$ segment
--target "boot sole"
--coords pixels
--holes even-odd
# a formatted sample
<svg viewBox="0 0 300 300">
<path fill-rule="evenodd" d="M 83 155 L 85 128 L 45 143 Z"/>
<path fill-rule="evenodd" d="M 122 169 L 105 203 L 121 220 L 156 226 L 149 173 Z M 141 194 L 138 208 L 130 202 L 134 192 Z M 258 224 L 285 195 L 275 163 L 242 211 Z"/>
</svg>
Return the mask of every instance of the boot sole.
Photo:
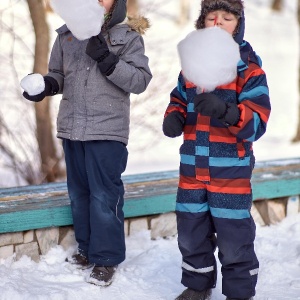
<svg viewBox="0 0 300 300">
<path fill-rule="evenodd" d="M 87 283 L 93 284 L 97 286 L 103 287 L 107 287 L 107 286 L 111 285 L 111 284 L 113 280 L 113 277 L 111 281 L 107 282 L 103 281 L 100 281 L 94 278 L 90 277 L 89 276 L 86 280 Z"/>
</svg>

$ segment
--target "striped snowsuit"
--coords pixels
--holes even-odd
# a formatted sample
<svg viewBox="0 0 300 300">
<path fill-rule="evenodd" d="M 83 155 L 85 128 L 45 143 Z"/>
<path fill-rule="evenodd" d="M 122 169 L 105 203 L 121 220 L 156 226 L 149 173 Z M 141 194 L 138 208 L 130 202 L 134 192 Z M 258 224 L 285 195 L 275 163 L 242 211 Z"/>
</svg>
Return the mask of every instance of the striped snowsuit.
<svg viewBox="0 0 300 300">
<path fill-rule="evenodd" d="M 251 177 L 255 161 L 252 148 L 252 142 L 257 140 L 264 134 L 270 111 L 269 93 L 265 74 L 261 67 L 261 63 L 259 58 L 252 49 L 249 43 L 243 42 L 240 46 L 241 60 L 238 65 L 238 75 L 235 81 L 230 84 L 217 87 L 212 93 L 227 102 L 237 103 L 241 114 L 237 125 L 228 127 L 217 120 L 195 112 L 193 103 L 197 88 L 190 82 L 186 81 L 180 72 L 177 86 L 171 93 L 171 100 L 164 116 L 174 111 L 180 111 L 185 118 L 184 133 L 184 140 L 180 150 L 180 177 L 178 189 L 176 206 L 178 233 L 178 244 L 183 257 L 182 270 L 182 285 L 201 291 L 215 286 L 217 273 L 214 252 L 216 245 L 219 250 L 218 256 L 222 266 L 223 286 L 223 294 L 231 298 L 247 298 L 254 295 L 259 265 L 254 249 L 255 225 L 250 214 L 250 209 L 252 204 Z"/>
</svg>

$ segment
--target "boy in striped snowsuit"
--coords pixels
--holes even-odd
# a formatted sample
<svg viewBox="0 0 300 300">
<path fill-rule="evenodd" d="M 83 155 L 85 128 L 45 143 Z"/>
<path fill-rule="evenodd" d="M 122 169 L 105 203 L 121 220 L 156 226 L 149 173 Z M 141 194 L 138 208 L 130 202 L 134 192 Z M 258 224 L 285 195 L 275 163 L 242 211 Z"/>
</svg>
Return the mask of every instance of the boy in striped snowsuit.
<svg viewBox="0 0 300 300">
<path fill-rule="evenodd" d="M 255 160 L 251 143 L 257 140 L 265 133 L 270 111 L 270 103 L 266 76 L 261 67 L 261 61 L 252 49 L 249 43 L 243 40 L 245 24 L 243 2 L 239 0 L 202 0 L 201 13 L 196 23 L 196 28 L 200 29 L 216 25 L 230 33 L 239 45 L 241 59 L 237 67 L 237 78 L 231 83 L 217 87 L 213 92 L 197 94 L 195 85 L 185 79 L 181 71 L 177 86 L 171 93 L 171 98 L 164 117 L 163 128 L 164 134 L 169 137 L 176 137 L 184 133 L 184 140 L 180 150 L 180 177 L 177 195 L 176 208 L 178 232 L 178 243 L 182 256 L 182 284 L 187 288 L 176 300 L 210 299 L 212 290 L 216 284 L 217 271 L 214 250 L 218 247 L 218 257 L 222 266 L 222 292 L 228 299 L 251 299 L 255 294 L 259 264 L 254 250 L 255 224 L 250 213 L 252 202 L 251 178 Z"/>
</svg>

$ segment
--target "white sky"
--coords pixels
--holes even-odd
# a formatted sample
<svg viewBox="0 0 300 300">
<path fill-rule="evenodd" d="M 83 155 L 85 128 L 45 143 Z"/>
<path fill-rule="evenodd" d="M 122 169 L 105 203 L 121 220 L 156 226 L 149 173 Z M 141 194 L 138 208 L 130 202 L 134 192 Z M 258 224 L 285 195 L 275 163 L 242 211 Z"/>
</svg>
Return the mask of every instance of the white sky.
<svg viewBox="0 0 300 300">
<path fill-rule="evenodd" d="M 149 231 L 143 231 L 127 238 L 127 259 L 120 267 L 114 283 L 109 288 L 101 288 L 85 283 L 84 278 L 86 274 L 72 269 L 63 261 L 68 254 L 59 247 L 54 248 L 37 264 L 25 257 L 16 263 L 10 258 L 0 261 L 0 300 L 90 300 L 94 299 L 125 300 L 172 300 L 185 288 L 180 283 L 181 272 L 180 268 L 181 258 L 178 250 L 176 237 L 166 240 L 151 241 Z M 299 34 L 295 14 L 296 1 L 292 0 L 284 1 L 286 7 L 284 12 L 280 14 L 271 13 L 267 6 L 270 0 L 246 0 L 246 38 L 263 60 L 263 67 L 267 74 L 272 104 L 272 112 L 267 132 L 263 138 L 254 144 L 254 149 L 258 160 L 292 157 L 299 157 L 300 144 L 291 144 L 290 141 L 296 131 L 298 112 L 297 76 L 299 48 L 298 50 Z M 255 300 L 285 300 L 300 299 L 300 214 L 287 218 L 277 226 L 263 227 L 258 226 L 255 246 L 260 263 L 260 271 Z M 179 31 L 179 27 L 175 25 L 169 12 L 176 11 L 178 3 L 172 0 L 160 6 L 160 14 L 154 13 L 146 14 L 151 19 L 152 27 L 145 38 L 149 57 L 152 62 L 159 56 L 159 68 L 165 69 L 165 80 L 175 87 L 180 64 L 173 59 L 177 56 L 176 44 L 189 32 L 193 30 L 193 22 L 198 10 L 199 0 L 193 0 L 193 21 Z M 133 131 L 129 147 L 130 153 L 127 174 L 176 169 L 179 161 L 178 150 L 181 142 L 181 138 L 171 139 L 165 138 L 162 134 L 156 137 L 146 132 L 136 136 Z M 160 92 L 160 113 L 163 114 L 169 99 L 170 90 Z M 221 293 L 221 276 L 213 293 L 213 300 L 225 300 Z M 139 143 L 150 143 L 143 151 L 135 151 L 140 147 Z M 161 123 L 162 115 L 153 117 L 153 122 Z M 151 46 L 156 41 L 155 47 Z M 144 2 L 156 2 L 148 0 Z M 154 80 L 151 84 L 156 85 Z"/>
</svg>

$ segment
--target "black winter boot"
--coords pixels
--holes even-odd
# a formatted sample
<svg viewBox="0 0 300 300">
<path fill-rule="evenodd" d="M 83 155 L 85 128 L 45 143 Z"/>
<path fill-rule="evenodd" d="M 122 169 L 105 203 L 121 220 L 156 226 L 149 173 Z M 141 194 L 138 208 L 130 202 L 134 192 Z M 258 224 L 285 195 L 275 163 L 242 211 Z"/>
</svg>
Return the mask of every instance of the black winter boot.
<svg viewBox="0 0 300 300">
<path fill-rule="evenodd" d="M 78 253 L 79 254 L 75 254 L 65 260 L 65 261 L 70 263 L 70 264 L 74 265 L 79 269 L 86 269 L 92 267 L 92 266 L 91 262 L 90 264 L 87 257 L 82 254 Z"/>
<path fill-rule="evenodd" d="M 100 286 L 109 286 L 112 282 L 116 271 L 118 266 L 94 266 L 91 273 L 87 279 L 86 281 L 89 283 L 91 283 Z"/>
<path fill-rule="evenodd" d="M 192 290 L 194 289 L 187 288 L 187 289 L 183 291 L 181 295 L 180 295 L 174 300 L 210 300 L 212 291 L 211 289 L 202 291 Z"/>
</svg>

